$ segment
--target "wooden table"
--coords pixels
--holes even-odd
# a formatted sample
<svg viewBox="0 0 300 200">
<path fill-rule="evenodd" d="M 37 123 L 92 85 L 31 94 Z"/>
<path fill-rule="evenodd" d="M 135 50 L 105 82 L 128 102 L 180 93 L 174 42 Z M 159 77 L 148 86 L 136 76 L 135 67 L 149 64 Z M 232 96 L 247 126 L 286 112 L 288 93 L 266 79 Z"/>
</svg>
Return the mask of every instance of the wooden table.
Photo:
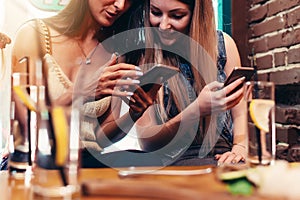
<svg viewBox="0 0 300 200">
<path fill-rule="evenodd" d="M 217 179 L 216 174 L 216 169 L 211 173 L 203 175 L 181 176 L 151 175 L 144 175 L 128 178 L 120 178 L 118 175 L 118 170 L 110 168 L 101 168 L 97 169 L 81 169 L 80 172 L 81 182 L 91 182 L 96 180 L 99 183 L 103 183 L 100 190 L 102 194 L 101 196 L 87 196 L 83 194 L 81 196 L 81 200 L 126 200 L 133 199 L 137 200 L 158 199 L 195 199 L 199 200 L 204 199 L 231 199 L 240 199 L 240 197 L 231 195 L 227 190 L 225 184 Z M 30 200 L 30 181 L 18 180 L 10 178 L 7 172 L 3 171 L 0 174 L 0 199 L 5 200 Z M 167 167 L 163 169 L 198 169 L 204 167 Z M 243 199 L 265 199 L 255 194 L 250 197 L 243 197 Z M 124 196 L 125 192 L 127 195 L 131 193 L 136 196 Z M 49 181 L 55 176 L 48 175 Z"/>
</svg>

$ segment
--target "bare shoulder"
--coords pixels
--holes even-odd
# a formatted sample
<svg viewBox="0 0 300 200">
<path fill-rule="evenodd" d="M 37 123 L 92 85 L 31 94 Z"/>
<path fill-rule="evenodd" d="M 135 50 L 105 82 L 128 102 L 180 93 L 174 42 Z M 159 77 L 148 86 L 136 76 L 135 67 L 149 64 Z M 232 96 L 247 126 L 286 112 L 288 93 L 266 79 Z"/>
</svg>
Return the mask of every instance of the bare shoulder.
<svg viewBox="0 0 300 200">
<path fill-rule="evenodd" d="M 232 70 L 233 68 L 237 66 L 241 66 L 240 56 L 238 50 L 238 49 L 234 40 L 231 36 L 224 32 L 223 31 L 225 46 L 227 57 L 227 61 L 225 66 L 225 70 L 228 75 Z"/>
<path fill-rule="evenodd" d="M 31 20 L 33 21 L 29 21 L 22 25 L 18 30 L 16 34 L 16 36 L 14 40 L 14 48 L 17 47 L 17 48 L 21 47 L 25 48 L 24 47 L 28 49 L 30 47 L 38 41 L 37 39 L 38 33 L 37 35 L 38 31 L 39 31 L 35 21 Z"/>
<path fill-rule="evenodd" d="M 224 40 L 226 49 L 229 48 L 227 49 L 232 48 L 237 48 L 236 45 L 236 44 L 233 38 L 228 34 L 224 32 L 223 31 Z"/>
<path fill-rule="evenodd" d="M 12 55 L 12 62 L 13 66 L 17 66 L 18 64 L 17 65 L 18 60 L 19 60 L 25 56 L 35 58 L 39 56 L 40 47 L 39 42 L 39 33 L 38 35 L 39 30 L 34 19 L 23 24 L 18 30 L 16 34 L 16 36 L 13 40 Z"/>
</svg>

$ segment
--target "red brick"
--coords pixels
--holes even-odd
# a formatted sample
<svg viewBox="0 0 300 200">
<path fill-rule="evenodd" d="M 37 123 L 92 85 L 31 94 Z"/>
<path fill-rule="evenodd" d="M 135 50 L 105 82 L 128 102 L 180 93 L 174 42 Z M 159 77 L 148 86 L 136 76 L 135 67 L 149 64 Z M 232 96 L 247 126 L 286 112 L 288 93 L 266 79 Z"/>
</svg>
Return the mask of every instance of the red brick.
<svg viewBox="0 0 300 200">
<path fill-rule="evenodd" d="M 263 6 L 256 7 L 256 8 L 249 11 L 249 21 L 251 22 L 258 21 L 262 21 L 267 15 L 267 6 L 265 5 L 261 5 Z"/>
<path fill-rule="evenodd" d="M 271 36 L 268 38 L 268 45 L 270 49 L 272 49 L 280 47 L 286 47 L 288 46 L 286 41 L 286 40 L 287 39 L 283 40 L 284 35 L 283 37 L 283 33 L 278 33 L 277 35 Z M 287 35 L 286 33 L 285 35 Z M 284 37 L 286 38 L 288 37 Z"/>
<path fill-rule="evenodd" d="M 280 66 L 281 66 L 285 65 L 285 61 L 287 54 L 287 52 L 278 52 L 274 54 L 274 63 L 275 67 Z"/>
<path fill-rule="evenodd" d="M 269 49 L 272 49 L 280 47 L 289 47 L 292 45 L 294 45 L 300 43 L 300 29 L 295 29 L 297 30 L 288 30 L 285 32 L 277 34 L 279 35 L 271 36 L 268 38 L 268 42 L 267 47 L 268 45 Z"/>
<path fill-rule="evenodd" d="M 293 11 L 289 13 L 287 13 L 287 25 L 290 26 L 295 25 L 300 23 L 300 7 L 298 8 Z"/>
<path fill-rule="evenodd" d="M 299 68 L 291 68 L 293 69 L 289 69 L 282 71 L 278 71 L 270 73 L 270 81 L 273 81 L 276 85 L 295 84 L 300 83 L 300 72 Z M 293 94 L 300 93 L 299 87 L 293 86 L 295 87 L 291 86 L 287 87 L 281 86 L 284 91 L 282 95 L 283 99 L 288 92 Z M 294 100 L 298 101 L 297 99 Z M 300 105 L 300 100 L 299 103 Z M 292 89 L 293 87 L 293 91 Z M 297 104 L 296 102 L 295 104 Z"/>
<path fill-rule="evenodd" d="M 251 49 L 255 50 L 254 51 L 254 53 L 256 53 L 268 51 L 269 47 L 268 49 L 268 40 L 265 36 L 264 38 L 262 38 L 256 41 L 252 42 L 249 43 L 250 50 Z"/>
<path fill-rule="evenodd" d="M 274 1 L 270 1 L 270 3 L 268 3 L 268 16 L 271 16 L 276 14 L 282 11 L 287 10 L 298 5 L 299 5 L 300 1 L 300 0 L 276 0 Z"/>
<path fill-rule="evenodd" d="M 258 70 L 264 69 L 268 69 L 273 67 L 272 64 L 272 55 L 266 55 L 268 56 L 264 56 L 256 59 L 257 64 L 258 68 Z"/>
<path fill-rule="evenodd" d="M 286 143 L 290 145 L 297 144 L 299 139 L 299 130 L 298 130 L 295 128 L 277 127 L 276 128 L 276 139 L 278 142 L 282 142 Z"/>
<path fill-rule="evenodd" d="M 290 49 L 288 52 L 288 62 L 289 64 L 294 63 L 300 63 L 300 48 L 295 48 L 297 49 Z"/>
<path fill-rule="evenodd" d="M 286 27 L 286 16 L 276 16 L 276 17 L 270 20 L 259 23 L 255 25 L 251 28 L 252 32 L 252 36 L 256 36 L 254 37 L 260 36 L 264 34 L 278 30 L 280 30 Z"/>
<path fill-rule="evenodd" d="M 277 104 L 276 109 L 276 120 L 274 120 L 278 123 L 289 125 L 293 124 L 300 125 L 300 105 L 293 106 L 289 106 L 280 104 Z"/>
</svg>

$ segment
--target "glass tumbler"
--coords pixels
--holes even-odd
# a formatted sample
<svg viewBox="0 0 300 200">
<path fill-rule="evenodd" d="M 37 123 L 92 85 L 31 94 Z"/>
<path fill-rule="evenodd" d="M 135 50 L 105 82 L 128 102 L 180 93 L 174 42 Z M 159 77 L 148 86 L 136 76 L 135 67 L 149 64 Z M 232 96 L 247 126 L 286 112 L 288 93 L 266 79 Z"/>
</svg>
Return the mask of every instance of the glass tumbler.
<svg viewBox="0 0 300 200">
<path fill-rule="evenodd" d="M 32 180 L 32 185 L 33 199 L 56 199 L 54 200 L 63 199 L 80 199 L 79 168 L 80 164 L 79 157 L 80 159 L 79 142 L 80 118 L 78 109 L 69 107 L 52 106 L 48 107 L 44 105 L 40 105 L 40 112 L 38 121 L 38 131 L 36 153 L 33 170 L 34 176 Z M 39 97 L 41 101 L 44 97 Z M 43 94 L 42 89 L 40 94 Z"/>
<path fill-rule="evenodd" d="M 275 123 L 275 111 L 274 88 L 274 82 L 254 81 L 249 81 L 244 84 L 244 98 L 247 102 L 248 124 L 248 156 L 247 161 L 250 166 L 264 165 L 268 165 L 272 164 L 275 159 L 276 142 Z"/>
<path fill-rule="evenodd" d="M 37 107 L 36 107 L 38 91 L 37 86 L 33 85 L 29 85 L 29 77 L 27 73 L 13 73 L 11 79 L 12 77 L 12 87 L 10 115 L 11 129 L 11 133 L 9 137 L 9 156 L 8 169 L 11 175 L 16 177 L 20 177 L 24 176 L 24 171 L 31 171 L 32 162 L 34 159 L 35 145 L 35 141 L 37 130 Z"/>
</svg>

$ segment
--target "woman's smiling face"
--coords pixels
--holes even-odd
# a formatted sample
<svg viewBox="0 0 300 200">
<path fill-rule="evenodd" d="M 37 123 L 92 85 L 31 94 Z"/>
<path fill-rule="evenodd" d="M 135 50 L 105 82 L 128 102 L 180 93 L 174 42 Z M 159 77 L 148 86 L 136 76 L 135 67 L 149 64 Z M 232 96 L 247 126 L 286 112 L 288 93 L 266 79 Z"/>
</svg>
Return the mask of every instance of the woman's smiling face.
<svg viewBox="0 0 300 200">
<path fill-rule="evenodd" d="M 150 15 L 149 17 L 151 26 L 159 29 L 156 30 L 162 43 L 168 46 L 172 45 L 177 42 L 180 37 L 181 33 L 183 34 L 187 34 L 191 19 L 192 15 L 192 11 L 190 9 L 189 5 L 183 3 L 178 0 L 150 0 Z"/>
</svg>

